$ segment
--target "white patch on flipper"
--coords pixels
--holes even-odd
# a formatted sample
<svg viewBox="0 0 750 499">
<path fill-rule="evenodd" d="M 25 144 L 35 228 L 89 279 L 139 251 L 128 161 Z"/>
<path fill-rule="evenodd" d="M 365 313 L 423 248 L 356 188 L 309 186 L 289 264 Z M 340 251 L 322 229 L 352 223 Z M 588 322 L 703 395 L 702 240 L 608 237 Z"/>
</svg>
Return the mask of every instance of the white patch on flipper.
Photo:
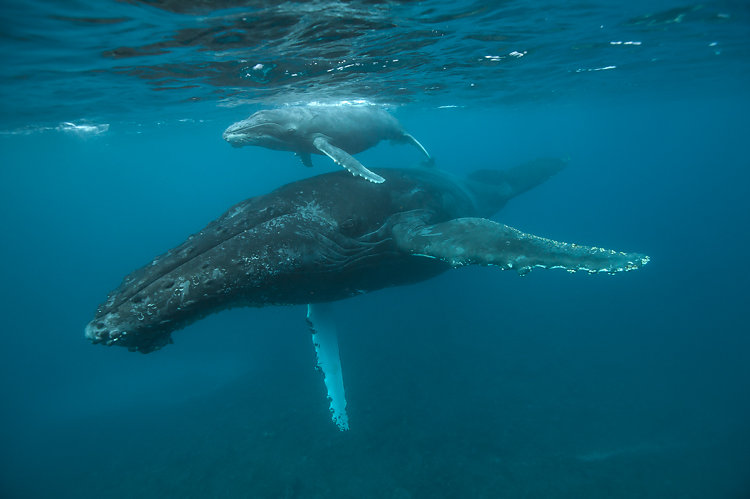
<svg viewBox="0 0 750 499">
<path fill-rule="evenodd" d="M 342 432 L 349 429 L 342 373 L 339 354 L 336 325 L 333 319 L 332 307 L 331 303 L 321 303 L 317 304 L 308 304 L 307 320 L 312 334 L 312 338 L 317 356 L 317 367 L 324 373 L 324 381 L 330 402 L 330 411 L 334 422 Z"/>
</svg>

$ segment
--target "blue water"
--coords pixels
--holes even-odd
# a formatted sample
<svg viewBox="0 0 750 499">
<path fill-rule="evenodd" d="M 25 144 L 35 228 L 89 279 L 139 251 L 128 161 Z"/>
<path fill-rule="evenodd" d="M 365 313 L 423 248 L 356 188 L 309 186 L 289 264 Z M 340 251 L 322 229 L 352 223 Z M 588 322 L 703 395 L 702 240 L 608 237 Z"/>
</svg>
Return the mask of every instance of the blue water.
<svg viewBox="0 0 750 499">
<path fill-rule="evenodd" d="M 0 287 L 0 496 L 11 498 L 249 497 L 288 498 L 642 497 L 750 498 L 750 337 L 747 323 L 750 172 L 750 8 L 742 0 L 684 4 L 668 1 L 604 2 L 304 2 L 65 2 L 11 0 L 0 6 L 0 210 L 2 279 Z M 535 235 L 649 254 L 653 261 L 640 271 L 612 276 L 537 270 L 525 277 L 491 268 L 465 267 L 412 286 L 387 289 L 348 300 L 339 306 L 340 345 L 351 430 L 342 434 L 331 422 L 302 306 L 231 310 L 206 318 L 174 334 L 175 343 L 148 356 L 86 342 L 82 329 L 123 276 L 179 243 L 238 201 L 338 167 L 320 156 L 308 170 L 291 154 L 256 148 L 233 149 L 220 138 L 225 127 L 259 109 L 289 103 L 365 100 L 386 106 L 434 155 L 438 167 L 460 175 L 478 168 L 506 168 L 543 155 L 570 158 L 568 169 L 510 203 L 495 219 Z M 382 144 L 356 156 L 367 166 L 413 166 L 421 159 L 414 148 Z"/>
</svg>

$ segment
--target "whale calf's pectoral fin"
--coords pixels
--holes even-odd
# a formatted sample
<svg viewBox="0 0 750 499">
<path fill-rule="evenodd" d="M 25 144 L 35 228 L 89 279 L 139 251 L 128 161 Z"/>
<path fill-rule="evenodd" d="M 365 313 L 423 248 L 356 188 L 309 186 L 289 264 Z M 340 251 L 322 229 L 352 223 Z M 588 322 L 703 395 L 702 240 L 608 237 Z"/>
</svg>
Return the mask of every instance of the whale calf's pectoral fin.
<svg viewBox="0 0 750 499">
<path fill-rule="evenodd" d="M 383 183 L 385 179 L 369 170 L 351 155 L 345 151 L 332 145 L 324 137 L 316 137 L 312 144 L 322 153 L 326 155 L 336 163 L 345 168 L 351 173 L 356 176 L 360 176 L 374 183 Z"/>
<path fill-rule="evenodd" d="M 300 159 L 304 166 L 309 167 L 313 167 L 312 161 L 310 153 L 304 152 L 298 152 L 294 154 Z"/>
<path fill-rule="evenodd" d="M 308 304 L 307 322 L 312 334 L 312 338 L 317 356 L 317 368 L 323 372 L 327 395 L 330 402 L 330 410 L 333 421 L 342 432 L 349 429 L 345 395 L 338 346 L 337 331 L 333 313 L 333 305 L 329 303 Z"/>
<path fill-rule="evenodd" d="M 420 149 L 426 158 L 424 163 L 429 166 L 434 166 L 434 159 L 427 151 L 424 147 L 415 137 L 408 133 L 404 132 L 403 136 L 405 141 L 411 144 Z"/>
<path fill-rule="evenodd" d="M 615 273 L 637 269 L 649 262 L 649 257 L 641 254 L 620 252 L 601 248 L 561 242 L 524 233 L 514 228 L 484 218 L 462 218 L 432 225 L 423 224 L 423 217 L 417 215 L 405 217 L 393 227 L 394 238 L 401 248 L 413 254 L 440 259 L 455 267 L 472 264 L 499 266 L 503 269 L 512 269 L 523 275 L 535 268 L 561 268 L 573 272 L 578 271 Z"/>
</svg>

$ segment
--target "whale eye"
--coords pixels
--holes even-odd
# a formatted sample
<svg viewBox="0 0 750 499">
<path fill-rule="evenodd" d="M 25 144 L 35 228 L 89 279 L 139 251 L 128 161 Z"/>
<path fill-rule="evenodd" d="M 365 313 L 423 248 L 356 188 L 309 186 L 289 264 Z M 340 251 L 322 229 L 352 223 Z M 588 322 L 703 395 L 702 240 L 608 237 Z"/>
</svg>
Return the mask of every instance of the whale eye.
<svg viewBox="0 0 750 499">
<path fill-rule="evenodd" d="M 294 134 L 296 132 L 296 128 L 294 127 L 290 127 L 286 130 L 288 134 Z"/>
</svg>

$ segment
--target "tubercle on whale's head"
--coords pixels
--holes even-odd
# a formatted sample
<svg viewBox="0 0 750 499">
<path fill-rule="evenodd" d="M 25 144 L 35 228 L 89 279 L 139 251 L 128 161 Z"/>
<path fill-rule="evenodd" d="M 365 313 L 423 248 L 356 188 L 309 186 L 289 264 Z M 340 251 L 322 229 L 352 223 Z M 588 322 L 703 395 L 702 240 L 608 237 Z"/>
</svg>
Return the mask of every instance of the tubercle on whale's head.
<svg viewBox="0 0 750 499">
<path fill-rule="evenodd" d="M 142 353 L 149 353 L 159 349 L 168 344 L 172 343 L 171 336 L 168 331 L 147 331 L 134 321 L 130 321 L 127 317 L 120 317 L 120 313 L 110 312 L 93 319 L 85 328 L 85 337 L 95 344 L 101 343 L 108 346 L 117 345 L 124 346 L 133 351 L 138 351 Z"/>
<path fill-rule="evenodd" d="M 157 350 L 171 343 L 171 333 L 192 322 L 195 311 L 187 310 L 191 298 L 188 293 L 197 287 L 185 279 L 174 278 L 171 272 L 157 275 L 145 288 L 143 279 L 125 279 L 120 287 L 109 295 L 107 301 L 98 307 L 93 319 L 85 327 L 85 337 L 94 344 L 102 344 L 106 346 L 120 346 L 132 351 L 147 353 Z M 158 269 L 152 262 L 151 267 Z"/>
<path fill-rule="evenodd" d="M 296 133 L 296 127 L 282 122 L 276 114 L 271 111 L 259 111 L 247 119 L 234 123 L 223 132 L 223 138 L 234 147 L 240 147 L 249 145 L 260 146 L 275 149 L 288 149 L 289 140 Z"/>
</svg>

